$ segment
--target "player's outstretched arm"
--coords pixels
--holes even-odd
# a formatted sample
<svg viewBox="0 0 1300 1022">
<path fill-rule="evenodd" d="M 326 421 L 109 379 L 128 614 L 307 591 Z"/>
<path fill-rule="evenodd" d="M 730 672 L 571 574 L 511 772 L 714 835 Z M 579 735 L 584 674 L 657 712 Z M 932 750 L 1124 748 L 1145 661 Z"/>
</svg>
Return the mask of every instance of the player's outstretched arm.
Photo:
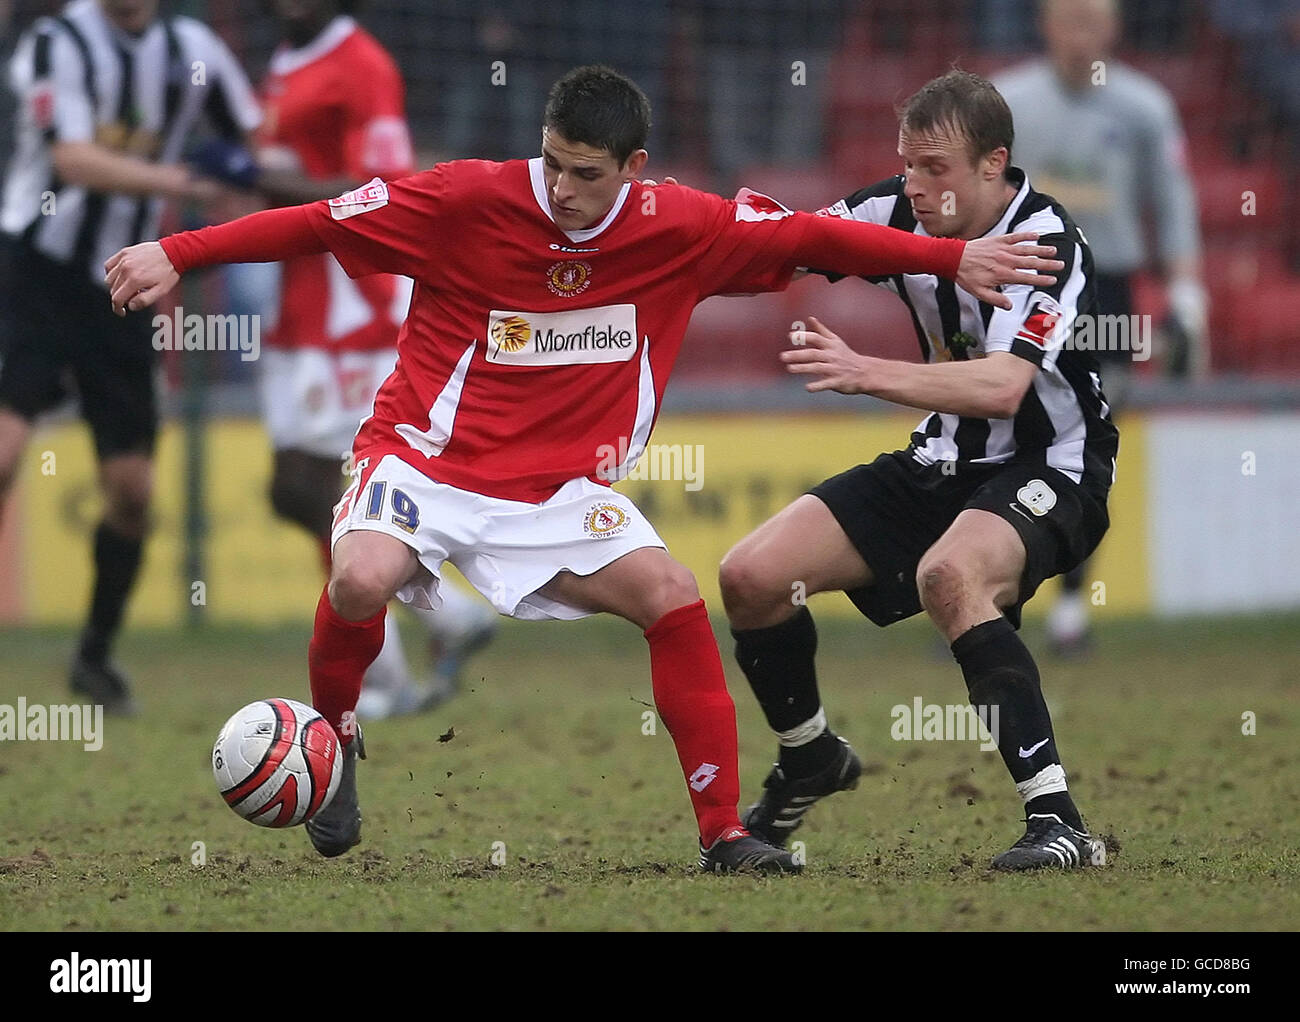
<svg viewBox="0 0 1300 1022">
<path fill-rule="evenodd" d="M 119 315 L 146 307 L 173 287 L 181 274 L 194 267 L 239 262 L 276 262 L 297 256 L 325 252 L 327 248 L 312 226 L 306 205 L 257 212 L 227 223 L 172 235 L 159 242 L 150 242 L 121 250 L 104 263 L 114 311 Z"/>
<path fill-rule="evenodd" d="M 954 281 L 977 298 L 998 308 L 1011 309 L 1011 300 L 996 290 L 1002 284 L 1021 284 L 1048 286 L 1056 282 L 1050 273 L 1064 268 L 1064 263 L 1055 259 L 1055 247 L 1033 244 L 1038 235 L 1028 232 L 969 241 L 921 236 L 888 227 L 832 217 L 809 217 L 793 254 L 795 264 L 852 276 L 878 276 L 902 273 L 925 273 L 939 275 Z"/>
<path fill-rule="evenodd" d="M 1038 368 L 1034 363 L 1005 351 L 994 351 L 986 358 L 930 364 L 917 364 L 862 355 L 850 348 L 842 339 L 814 317 L 809 317 L 810 329 L 790 332 L 793 348 L 780 353 L 789 373 L 811 377 L 805 388 L 808 392 L 833 391 L 845 394 L 867 394 L 910 407 L 977 418 L 1003 419 L 1015 416 Z"/>
</svg>

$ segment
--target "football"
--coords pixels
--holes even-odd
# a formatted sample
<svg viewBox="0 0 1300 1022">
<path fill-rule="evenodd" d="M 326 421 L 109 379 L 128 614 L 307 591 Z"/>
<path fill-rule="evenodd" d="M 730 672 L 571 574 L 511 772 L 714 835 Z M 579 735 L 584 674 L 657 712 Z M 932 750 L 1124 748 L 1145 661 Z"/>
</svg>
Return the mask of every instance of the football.
<svg viewBox="0 0 1300 1022">
<path fill-rule="evenodd" d="M 248 704 L 229 718 L 218 735 L 212 750 L 212 770 L 220 795 L 235 813 L 259 826 L 280 828 L 302 824 L 331 801 L 339 785 L 343 759 L 334 728 L 313 708 L 293 699 L 273 698 Z"/>
</svg>

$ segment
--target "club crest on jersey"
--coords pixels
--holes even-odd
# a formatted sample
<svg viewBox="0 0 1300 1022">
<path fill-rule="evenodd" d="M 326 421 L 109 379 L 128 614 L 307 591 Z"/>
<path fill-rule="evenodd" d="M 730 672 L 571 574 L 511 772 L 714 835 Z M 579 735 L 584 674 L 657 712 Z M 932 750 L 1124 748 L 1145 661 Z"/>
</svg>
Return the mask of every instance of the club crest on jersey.
<svg viewBox="0 0 1300 1022">
<path fill-rule="evenodd" d="M 332 217 L 336 220 L 340 220 L 379 209 L 388 203 L 389 197 L 387 186 L 380 178 L 376 177 L 364 186 L 328 200 L 328 206 Z"/>
<path fill-rule="evenodd" d="M 622 532 L 628 527 L 630 520 L 625 510 L 617 504 L 604 502 L 593 505 L 584 516 L 584 531 L 588 536 L 598 539 L 608 538 Z"/>
<path fill-rule="evenodd" d="M 576 260 L 566 260 L 553 264 L 547 271 L 547 281 L 549 289 L 559 297 L 572 297 L 585 291 L 591 282 L 592 268 L 588 262 Z"/>
</svg>

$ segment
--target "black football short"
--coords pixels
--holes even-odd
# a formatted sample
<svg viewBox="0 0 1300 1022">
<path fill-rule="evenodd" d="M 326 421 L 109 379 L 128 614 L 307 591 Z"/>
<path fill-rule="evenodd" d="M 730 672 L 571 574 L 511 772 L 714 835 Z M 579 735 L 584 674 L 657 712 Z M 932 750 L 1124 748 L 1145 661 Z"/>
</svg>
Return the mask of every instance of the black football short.
<svg viewBox="0 0 1300 1022">
<path fill-rule="evenodd" d="M 1021 609 L 1044 580 L 1067 571 L 1086 559 L 1099 543 L 1109 524 L 1104 491 L 1092 493 L 1046 464 L 1041 455 L 998 465 L 962 464 L 945 474 L 942 464 L 922 466 L 905 451 L 897 451 L 838 474 L 808 491 L 825 503 L 873 573 L 872 585 L 846 593 L 861 612 L 881 627 L 920 613 L 922 608 L 916 582 L 917 568 L 924 554 L 952 524 L 960 512 L 968 508 L 988 511 L 1013 524 L 1025 545 L 1026 563 L 1016 604 L 1003 609 L 1014 626 L 1019 627 Z"/>
<path fill-rule="evenodd" d="M 119 318 L 111 310 L 108 293 L 82 274 L 48 259 L 22 243 L 2 239 L 8 250 L 0 258 L 0 391 L 0 404 L 31 421 L 75 393 L 79 398 L 82 415 L 91 428 L 98 458 L 134 452 L 152 453 L 156 439 L 158 414 L 153 375 L 157 357 L 152 345 L 152 310 L 136 311 Z"/>
</svg>

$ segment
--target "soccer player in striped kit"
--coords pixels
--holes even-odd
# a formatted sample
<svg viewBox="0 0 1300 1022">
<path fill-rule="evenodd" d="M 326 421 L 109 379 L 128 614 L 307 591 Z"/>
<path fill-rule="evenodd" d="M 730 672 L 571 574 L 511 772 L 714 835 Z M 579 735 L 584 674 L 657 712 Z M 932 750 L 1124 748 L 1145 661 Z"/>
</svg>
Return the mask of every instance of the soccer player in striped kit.
<svg viewBox="0 0 1300 1022">
<path fill-rule="evenodd" d="M 1026 811 L 1027 833 L 993 865 L 1008 870 L 1104 864 L 1105 846 L 1089 834 L 1070 795 L 1034 659 L 1017 634 L 1021 607 L 1043 581 L 1086 559 L 1108 527 L 1106 500 L 1114 476 L 1117 441 L 1092 352 L 1069 350 L 1075 317 L 1095 314 L 1092 258 L 1084 237 L 1058 202 L 1033 190 L 1025 174 L 1010 164 L 1014 134 L 1011 112 L 989 81 L 955 70 L 919 89 L 903 110 L 898 146 L 905 173 L 856 192 L 819 213 L 825 216 L 893 226 L 920 236 L 974 239 L 1018 230 L 1035 230 L 1066 264 L 1053 286 L 1018 284 L 1002 288 L 1012 308 L 999 308 L 932 274 L 890 274 L 867 278 L 899 295 L 912 315 L 925 365 L 861 356 L 818 320 L 791 336 L 796 347 L 782 355 L 790 372 L 811 377 L 806 389 L 874 396 L 929 412 L 906 447 L 824 481 L 737 544 L 720 565 L 722 594 L 733 631 L 736 656 L 780 744 L 760 800 L 742 817 L 750 831 L 782 846 L 817 799 L 856 786 L 862 768 L 852 748 L 828 728 L 815 675 L 816 630 L 808 607 L 790 600 L 794 582 L 805 592 L 844 591 L 866 617 L 883 627 L 925 610 L 950 646 L 976 709 L 997 707 L 995 739 Z"/>
</svg>

